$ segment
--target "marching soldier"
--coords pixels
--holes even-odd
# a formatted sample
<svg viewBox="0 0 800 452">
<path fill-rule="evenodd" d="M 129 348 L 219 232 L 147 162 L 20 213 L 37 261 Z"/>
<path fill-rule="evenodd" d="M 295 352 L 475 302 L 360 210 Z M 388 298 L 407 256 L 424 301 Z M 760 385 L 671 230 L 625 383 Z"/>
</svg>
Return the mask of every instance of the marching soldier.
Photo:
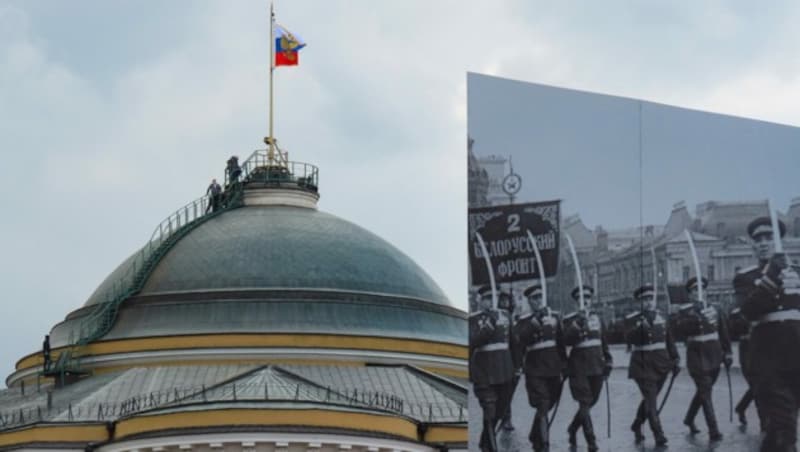
<svg viewBox="0 0 800 452">
<path fill-rule="evenodd" d="M 754 401 L 752 376 L 752 372 L 749 363 L 749 358 L 748 354 L 749 346 L 750 324 L 741 312 L 741 308 L 735 306 L 731 311 L 729 317 L 729 327 L 731 336 L 739 338 L 738 356 L 742 373 L 748 386 L 747 390 L 737 404 L 735 408 L 739 421 L 742 425 L 746 425 L 747 421 L 745 413 L 751 402 Z M 765 425 L 760 408 L 756 402 L 756 410 L 759 417 L 762 432 L 765 431 Z"/>
<path fill-rule="evenodd" d="M 564 343 L 572 347 L 568 357 L 567 368 L 570 390 L 574 399 L 578 402 L 579 408 L 568 428 L 570 446 L 575 446 L 577 430 L 582 427 L 589 451 L 598 451 L 590 411 L 599 398 L 605 378 L 610 374 L 612 367 L 612 358 L 605 340 L 599 315 L 589 308 L 594 291 L 590 286 L 585 285 L 581 287 L 576 287 L 572 292 L 573 299 L 578 300 L 582 290 L 586 305 L 583 310 L 571 313 L 564 318 Z"/>
<path fill-rule="evenodd" d="M 494 427 L 501 413 L 499 403 L 505 387 L 512 380 L 513 368 L 509 346 L 510 317 L 508 311 L 492 308 L 491 295 L 491 287 L 485 285 L 477 291 L 478 309 L 469 315 L 470 338 L 469 342 L 470 352 L 470 376 L 475 394 L 478 399 L 483 412 L 483 429 L 480 441 L 480 450 L 492 452 L 498 451 Z"/>
<path fill-rule="evenodd" d="M 654 297 L 654 287 L 650 284 L 645 284 L 634 292 L 634 298 L 642 303 L 642 311 L 626 315 L 626 340 L 631 346 L 631 356 L 629 368 L 629 378 L 635 379 L 644 400 L 640 403 L 631 429 L 635 434 L 636 444 L 645 440 L 641 427 L 648 420 L 657 446 L 663 446 L 667 444 L 658 414 L 657 397 L 671 370 L 675 376 L 679 371 L 679 357 L 670 331 L 664 319 L 656 310 L 656 301 Z"/>
<path fill-rule="evenodd" d="M 685 339 L 687 345 L 686 366 L 696 386 L 696 391 L 683 421 L 693 435 L 700 432 L 693 422 L 700 408 L 702 408 L 711 441 L 718 441 L 722 439 L 715 416 L 712 399 L 712 390 L 720 372 L 720 367 L 723 363 L 728 370 L 732 363 L 732 354 L 726 319 L 720 315 L 716 308 L 709 306 L 705 307 L 698 297 L 698 282 L 696 277 L 692 277 L 685 283 L 690 302 L 682 306 L 676 317 L 676 328 Z M 707 287 L 708 282 L 706 278 L 700 278 L 703 289 Z"/>
<path fill-rule="evenodd" d="M 514 429 L 511 419 L 511 405 L 516 387 L 520 378 L 522 363 L 522 353 L 523 351 L 519 345 L 519 341 L 514 333 L 513 326 L 516 322 L 514 315 L 516 310 L 516 306 L 510 294 L 506 292 L 498 292 L 498 308 L 506 311 L 512 321 L 510 325 L 509 348 L 511 354 L 513 370 L 513 377 L 504 387 L 498 404 L 500 417 L 499 423 L 501 428 L 506 431 L 512 431 Z"/>
<path fill-rule="evenodd" d="M 524 347 L 524 368 L 526 388 L 530 405 L 537 410 L 529 436 L 535 452 L 549 451 L 549 437 L 548 414 L 560 396 L 562 384 L 561 376 L 565 369 L 567 358 L 566 348 L 563 341 L 561 323 L 557 312 L 553 312 L 547 307 L 541 286 L 537 283 L 527 288 L 523 293 L 530 306 L 530 312 L 521 316 L 515 327 L 515 333 Z"/>
<path fill-rule="evenodd" d="M 743 314 L 750 322 L 755 322 L 751 329 L 749 349 L 749 364 L 757 406 L 763 411 L 766 427 L 766 435 L 761 446 L 762 451 L 795 451 L 798 408 L 800 404 L 800 362 L 797 358 L 797 351 L 800 346 L 800 268 L 789 265 L 785 254 L 776 252 L 772 246 L 774 233 L 785 235 L 785 225 L 778 220 L 779 231 L 774 231 L 769 217 L 760 217 L 749 224 L 748 232 L 753 241 L 759 264 L 738 273 L 733 282 L 737 300 Z"/>
</svg>

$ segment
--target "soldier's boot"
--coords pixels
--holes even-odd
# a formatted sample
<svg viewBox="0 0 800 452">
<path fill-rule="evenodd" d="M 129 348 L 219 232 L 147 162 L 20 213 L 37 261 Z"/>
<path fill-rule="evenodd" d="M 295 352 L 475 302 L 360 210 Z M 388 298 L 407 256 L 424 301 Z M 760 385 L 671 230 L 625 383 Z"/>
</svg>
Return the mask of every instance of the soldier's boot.
<svg viewBox="0 0 800 452">
<path fill-rule="evenodd" d="M 497 452 L 498 450 L 495 432 L 494 427 L 494 422 L 491 420 L 485 420 L 484 423 L 484 431 L 485 439 L 482 441 L 481 450 L 485 452 Z"/>
<path fill-rule="evenodd" d="M 576 436 L 578 428 L 581 426 L 582 422 L 581 416 L 581 412 L 582 411 L 578 410 L 573 418 L 573 419 L 569 425 L 567 430 L 569 437 L 568 439 L 570 446 L 575 447 L 577 444 L 577 440 Z"/>
<path fill-rule="evenodd" d="M 642 426 L 644 422 L 644 407 L 641 403 L 637 411 L 636 416 L 631 426 L 631 430 L 635 433 L 635 443 L 638 444 L 642 443 L 645 439 L 642 430 Z"/>
<path fill-rule="evenodd" d="M 657 411 L 653 408 L 648 414 L 649 423 L 655 439 L 656 446 L 667 446 L 667 439 L 664 434 Z"/>
<path fill-rule="evenodd" d="M 701 405 L 699 398 L 695 395 L 692 400 L 689 407 L 683 422 L 690 430 L 690 434 L 696 434 L 701 431 L 695 426 L 694 420 Z"/>
<path fill-rule="evenodd" d="M 539 410 L 537 408 L 537 412 L 534 418 L 531 429 L 529 435 L 529 441 L 531 442 L 532 446 L 535 451 L 539 451 L 541 448 L 541 440 L 539 432 L 540 418 L 539 414 Z"/>
<path fill-rule="evenodd" d="M 548 433 L 547 419 L 546 414 L 540 414 L 540 409 L 537 408 L 537 413 L 535 417 L 530 437 L 534 451 L 539 452 L 545 452 L 549 450 Z"/>
<path fill-rule="evenodd" d="M 747 390 L 735 407 L 735 411 L 738 417 L 738 419 L 741 425 L 747 425 L 747 421 L 745 413 L 748 406 L 750 402 L 752 397 L 752 393 L 750 389 Z"/>
<path fill-rule="evenodd" d="M 539 434 L 541 438 L 542 446 L 541 452 L 549 452 L 549 428 L 547 420 L 547 412 L 545 411 L 542 416 L 539 426 Z"/>
<path fill-rule="evenodd" d="M 592 420 L 590 415 L 588 412 L 588 407 L 586 407 L 582 425 L 584 436 L 586 440 L 587 444 L 587 448 L 589 452 L 595 452 L 599 450 L 593 428 Z"/>
<path fill-rule="evenodd" d="M 769 431 L 762 442 L 760 450 L 762 452 L 796 452 L 796 435 L 789 433 L 791 432 Z"/>
<path fill-rule="evenodd" d="M 712 442 L 716 441 L 720 441 L 723 437 L 718 427 L 712 403 L 710 399 L 704 399 L 702 403 L 703 412 L 708 426 L 709 432 L 709 438 Z"/>
</svg>

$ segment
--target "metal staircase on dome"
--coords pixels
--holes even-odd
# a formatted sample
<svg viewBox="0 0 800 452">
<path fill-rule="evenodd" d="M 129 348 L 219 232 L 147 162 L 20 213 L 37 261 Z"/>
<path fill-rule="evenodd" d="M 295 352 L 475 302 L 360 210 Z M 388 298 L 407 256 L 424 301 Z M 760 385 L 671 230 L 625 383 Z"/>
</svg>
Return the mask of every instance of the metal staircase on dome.
<svg viewBox="0 0 800 452">
<path fill-rule="evenodd" d="M 70 334 L 68 349 L 62 351 L 57 360 L 39 374 L 46 377 L 55 377 L 63 383 L 65 376 L 85 374 L 80 369 L 81 349 L 90 343 L 99 340 L 111 330 L 116 320 L 119 309 L 123 302 L 141 291 L 153 270 L 174 245 L 190 232 L 207 221 L 227 211 L 244 205 L 244 194 L 246 187 L 268 187 L 296 189 L 318 193 L 318 167 L 305 163 L 288 161 L 286 152 L 268 150 L 255 150 L 240 167 L 241 175 L 232 179 L 227 170 L 225 177 L 225 190 L 218 208 L 212 210 L 212 199 L 207 195 L 191 202 L 175 211 L 156 227 L 149 241 L 134 255 L 124 274 L 120 276 L 102 296 L 105 301 L 98 304 L 79 324 Z"/>
</svg>

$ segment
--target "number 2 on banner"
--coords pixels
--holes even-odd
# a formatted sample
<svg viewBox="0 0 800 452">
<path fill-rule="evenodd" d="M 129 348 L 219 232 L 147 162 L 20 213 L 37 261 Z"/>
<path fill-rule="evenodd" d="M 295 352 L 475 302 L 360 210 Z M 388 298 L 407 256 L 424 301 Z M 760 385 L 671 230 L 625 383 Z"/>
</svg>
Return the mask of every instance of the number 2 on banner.
<svg viewBox="0 0 800 452">
<path fill-rule="evenodd" d="M 512 214 L 508 216 L 508 221 L 509 225 L 507 231 L 508 232 L 518 232 L 520 231 L 519 222 L 520 218 L 519 214 Z"/>
</svg>

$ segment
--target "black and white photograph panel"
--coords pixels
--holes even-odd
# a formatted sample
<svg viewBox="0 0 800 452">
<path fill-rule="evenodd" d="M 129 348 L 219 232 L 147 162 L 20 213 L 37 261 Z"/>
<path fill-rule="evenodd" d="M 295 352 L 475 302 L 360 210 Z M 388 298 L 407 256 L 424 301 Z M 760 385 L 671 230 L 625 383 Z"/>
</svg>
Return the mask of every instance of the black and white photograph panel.
<svg viewBox="0 0 800 452">
<path fill-rule="evenodd" d="M 605 438 L 612 428 L 609 412 L 612 393 L 616 401 L 626 390 L 634 405 L 637 392 L 612 383 L 617 377 L 614 366 L 624 359 L 623 339 L 610 333 L 616 317 L 610 294 L 600 287 L 598 260 L 612 252 L 629 249 L 641 235 L 640 214 L 641 191 L 638 104 L 635 100 L 515 81 L 477 74 L 468 74 L 469 185 L 468 246 L 472 303 L 470 311 L 470 365 L 472 388 L 470 411 L 470 447 L 476 450 L 555 450 L 580 445 L 593 449 L 610 444 Z"/>
<path fill-rule="evenodd" d="M 673 414 L 691 435 L 717 441 L 744 436 L 753 438 L 753 449 L 772 451 L 797 450 L 797 410 L 800 399 L 800 369 L 797 352 L 800 341 L 800 283 L 797 272 L 800 261 L 800 182 L 795 174 L 800 164 L 800 128 L 757 120 L 642 102 L 643 216 L 646 227 L 661 232 L 646 238 L 642 245 L 653 253 L 657 285 L 664 288 L 663 306 L 667 306 L 675 338 L 686 347 L 680 362 L 691 379 L 692 401 Z"/>
<path fill-rule="evenodd" d="M 800 342 L 800 283 L 796 267 L 800 252 L 800 184 L 792 174 L 800 165 L 800 128 L 624 98 L 472 74 L 468 75 L 469 184 L 468 247 L 470 270 L 470 448 L 474 450 L 736 450 L 795 450 L 800 373 L 795 354 Z"/>
</svg>

